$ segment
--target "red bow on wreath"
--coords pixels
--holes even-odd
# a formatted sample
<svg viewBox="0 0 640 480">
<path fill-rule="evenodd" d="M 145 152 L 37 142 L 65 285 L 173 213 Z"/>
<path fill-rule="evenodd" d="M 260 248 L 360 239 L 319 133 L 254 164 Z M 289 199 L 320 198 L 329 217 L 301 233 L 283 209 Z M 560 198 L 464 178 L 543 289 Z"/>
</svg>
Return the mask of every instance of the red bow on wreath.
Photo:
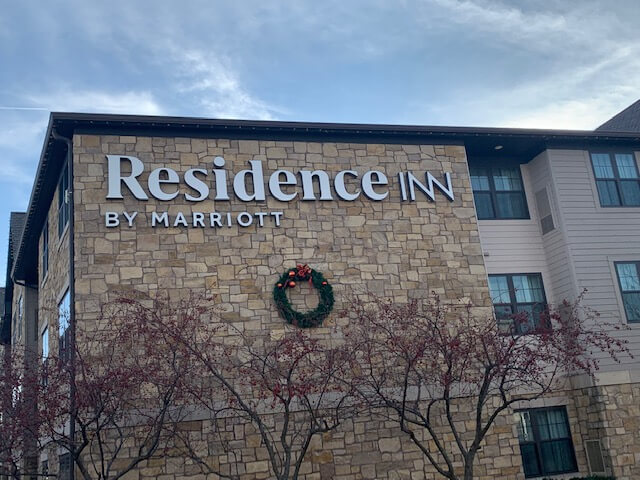
<svg viewBox="0 0 640 480">
<path fill-rule="evenodd" d="M 297 278 L 302 279 L 300 280 L 308 279 L 311 284 L 311 269 L 307 264 L 301 265 L 303 264 L 297 264 L 296 269 L 297 270 L 296 274 Z"/>
</svg>

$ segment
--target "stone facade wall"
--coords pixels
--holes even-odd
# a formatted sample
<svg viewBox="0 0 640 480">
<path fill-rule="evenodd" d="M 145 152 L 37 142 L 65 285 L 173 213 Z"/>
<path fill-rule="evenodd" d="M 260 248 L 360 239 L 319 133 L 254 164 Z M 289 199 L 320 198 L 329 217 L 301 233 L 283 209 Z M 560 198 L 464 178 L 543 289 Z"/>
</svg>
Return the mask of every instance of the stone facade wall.
<svg viewBox="0 0 640 480">
<path fill-rule="evenodd" d="M 600 386 L 580 389 L 571 393 L 576 405 L 575 416 L 577 425 L 574 427 L 582 433 L 581 440 L 600 440 L 602 447 L 605 465 L 610 473 L 614 475 L 619 480 L 632 480 L 640 477 L 640 384 L 636 383 Z"/>
<path fill-rule="evenodd" d="M 23 312 L 21 321 L 19 318 L 19 309 L 20 299 L 22 299 L 23 305 L 23 311 L 26 300 L 25 286 L 14 284 L 13 295 L 11 309 L 12 314 L 11 323 L 12 344 L 14 345 L 14 349 L 23 350 L 25 346 L 26 332 L 26 325 L 24 311 Z"/>
<path fill-rule="evenodd" d="M 399 429 L 396 422 L 368 417 L 359 417 L 345 422 L 335 431 L 315 437 L 306 456 L 306 460 L 301 469 L 300 480 L 434 480 L 442 478 L 415 445 Z M 268 454 L 253 426 L 233 420 L 216 427 L 216 431 L 221 428 L 222 433 L 214 433 L 208 422 L 191 422 L 186 426 L 191 442 L 203 442 L 209 445 L 217 445 L 222 438 L 233 445 L 243 445 L 233 451 L 238 456 L 222 455 L 207 458 L 210 465 L 215 465 L 223 475 L 235 475 L 248 480 L 265 480 L 273 477 L 270 471 Z M 477 480 L 490 480 L 500 478 L 515 480 L 524 480 L 515 428 L 511 421 L 511 415 L 506 414 L 499 417 L 477 459 L 475 472 Z M 137 480 L 188 477 L 203 474 L 201 469 L 194 461 L 161 456 L 144 463 L 131 477 Z M 457 451 L 450 435 L 446 440 L 450 451 Z M 460 457 L 456 455 L 454 465 L 461 470 L 462 464 Z"/>
<path fill-rule="evenodd" d="M 59 349 L 58 305 L 65 293 L 69 287 L 69 241 L 70 237 L 69 222 L 60 235 L 58 233 L 58 189 L 56 189 L 48 211 L 46 227 L 48 228 L 48 267 L 47 272 L 43 274 L 43 257 L 44 235 L 40 233 L 38 255 L 39 289 L 38 301 L 39 309 L 37 333 L 38 337 L 38 353 L 42 353 L 42 333 L 46 325 L 48 329 L 50 355 L 57 357 Z M 40 455 L 39 464 L 47 460 L 49 473 L 54 474 L 58 473 L 58 450 L 52 447 Z"/>
<path fill-rule="evenodd" d="M 457 146 L 310 143 L 208 139 L 95 136 L 74 136 L 76 251 L 76 302 L 79 318 L 97 310 L 95 302 L 105 298 L 106 292 L 127 287 L 146 292 L 200 290 L 218 295 L 232 317 L 249 329 L 270 332 L 284 327 L 271 302 L 271 289 L 280 274 L 297 263 L 305 263 L 323 272 L 334 288 L 338 310 L 343 299 L 352 291 L 365 290 L 401 301 L 426 297 L 433 290 L 449 300 L 468 299 L 478 305 L 489 306 L 485 271 L 479 240 L 464 148 Z M 170 167 L 182 174 L 189 168 L 211 168 L 214 156 L 224 157 L 229 175 L 248 167 L 248 160 L 262 160 L 266 179 L 275 169 L 324 169 L 333 177 L 339 170 L 352 169 L 361 173 L 375 168 L 384 171 L 391 182 L 389 198 L 378 203 L 362 196 L 355 201 L 303 201 L 279 202 L 267 194 L 266 202 L 242 202 L 234 198 L 229 184 L 231 201 L 187 202 L 182 195 L 169 202 L 138 200 L 123 186 L 124 200 L 107 200 L 107 154 L 125 154 L 141 158 L 147 169 L 140 178 L 143 186 L 151 168 Z M 150 211 L 169 212 L 171 219 L 179 210 L 190 216 L 190 212 L 232 212 L 283 211 L 281 226 L 276 228 L 272 219 L 265 219 L 264 227 L 249 226 L 151 228 Z M 396 173 L 401 170 L 423 175 L 427 169 L 440 179 L 444 172 L 451 172 L 456 201 L 452 202 L 439 193 L 434 203 L 417 191 L 417 202 L 400 202 Z M 134 227 L 106 228 L 104 215 L 108 211 L 139 211 Z M 333 315 L 327 326 L 337 321 Z"/>
<path fill-rule="evenodd" d="M 38 291 L 33 287 L 14 284 L 11 309 L 12 313 L 11 325 L 12 335 L 12 346 L 7 348 L 7 360 L 11 360 L 11 366 L 28 377 L 38 365 L 39 354 L 38 343 L 36 333 L 36 322 L 38 311 Z M 35 448 L 35 439 L 25 433 L 24 442 L 26 452 L 20 460 L 21 468 L 28 472 L 34 472 L 37 468 L 37 457 L 32 453 Z M 32 385 L 28 384 L 22 384 L 22 391 L 26 398 L 32 398 L 34 394 Z M 1 364 L 0 369 L 5 367 Z"/>
<path fill-rule="evenodd" d="M 43 271 L 43 237 L 42 232 L 39 239 L 39 257 L 38 261 L 39 283 L 39 319 L 38 333 L 41 334 L 45 324 L 49 327 L 49 352 L 57 352 L 58 346 L 58 304 L 69 287 L 69 223 L 59 237 L 58 232 L 58 192 L 57 188 L 47 216 L 48 238 L 48 269 L 45 275 Z"/>
</svg>

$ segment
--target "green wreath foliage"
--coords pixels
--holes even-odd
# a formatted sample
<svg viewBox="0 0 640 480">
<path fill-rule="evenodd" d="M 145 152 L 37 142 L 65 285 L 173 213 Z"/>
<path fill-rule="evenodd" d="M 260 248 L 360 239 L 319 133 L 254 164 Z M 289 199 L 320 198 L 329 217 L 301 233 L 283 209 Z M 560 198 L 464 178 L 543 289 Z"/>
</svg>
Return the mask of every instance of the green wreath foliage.
<svg viewBox="0 0 640 480">
<path fill-rule="evenodd" d="M 333 290 L 331 286 L 322 274 L 312 269 L 308 269 L 305 275 L 300 267 L 307 267 L 298 265 L 298 267 L 289 269 L 284 272 L 274 287 L 273 292 L 273 298 L 279 313 L 288 323 L 303 328 L 308 328 L 320 326 L 325 318 L 329 315 L 333 308 L 334 302 Z M 294 310 L 286 294 L 286 289 L 291 288 L 288 283 L 292 281 L 296 282 L 310 282 L 318 292 L 319 296 L 319 303 L 315 309 L 304 313 Z M 295 273 L 292 276 L 290 272 Z"/>
</svg>

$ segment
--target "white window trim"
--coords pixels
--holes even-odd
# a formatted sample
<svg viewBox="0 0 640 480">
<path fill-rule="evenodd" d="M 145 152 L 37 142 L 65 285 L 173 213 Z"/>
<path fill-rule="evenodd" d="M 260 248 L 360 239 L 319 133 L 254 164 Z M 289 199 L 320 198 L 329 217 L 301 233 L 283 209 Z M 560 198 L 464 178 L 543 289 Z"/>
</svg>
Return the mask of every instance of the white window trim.
<svg viewBox="0 0 640 480">
<path fill-rule="evenodd" d="M 612 283 L 618 307 L 619 317 L 620 323 L 634 329 L 640 329 L 640 322 L 628 322 L 625 309 L 619 282 L 615 265 L 616 262 L 640 262 L 640 252 L 637 254 L 627 254 L 623 255 L 607 256 L 607 261 L 610 268 Z"/>
<path fill-rule="evenodd" d="M 591 151 L 584 151 L 584 157 L 587 164 L 587 169 L 590 181 L 590 185 L 589 186 L 591 190 L 595 208 L 598 213 L 609 213 L 614 212 L 618 213 L 625 212 L 632 212 L 636 213 L 640 211 L 640 206 L 601 207 L 600 199 L 596 184 L 595 174 L 591 158 Z M 633 152 L 639 172 L 640 170 L 640 151 L 633 151 Z M 616 148 L 610 148 L 607 153 L 616 153 Z M 628 153 L 628 150 L 624 153 Z"/>
</svg>

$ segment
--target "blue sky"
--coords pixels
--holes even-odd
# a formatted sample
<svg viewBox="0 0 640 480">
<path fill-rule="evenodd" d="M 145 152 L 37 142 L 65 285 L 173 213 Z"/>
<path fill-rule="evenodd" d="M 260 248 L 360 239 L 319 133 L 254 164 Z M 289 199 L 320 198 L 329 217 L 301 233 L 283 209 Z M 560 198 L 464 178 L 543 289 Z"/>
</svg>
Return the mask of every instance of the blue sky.
<svg viewBox="0 0 640 480">
<path fill-rule="evenodd" d="M 483 0 L 361 1 L 342 0 L 254 1 L 191 0 L 119 1 L 104 2 L 81 0 L 46 2 L 34 1 L 5 2 L 0 22 L 0 271 L 5 271 L 9 211 L 26 209 L 50 111 L 69 111 L 311 121 L 592 129 L 640 97 L 640 6 L 636 0 L 514 1 Z"/>
</svg>

